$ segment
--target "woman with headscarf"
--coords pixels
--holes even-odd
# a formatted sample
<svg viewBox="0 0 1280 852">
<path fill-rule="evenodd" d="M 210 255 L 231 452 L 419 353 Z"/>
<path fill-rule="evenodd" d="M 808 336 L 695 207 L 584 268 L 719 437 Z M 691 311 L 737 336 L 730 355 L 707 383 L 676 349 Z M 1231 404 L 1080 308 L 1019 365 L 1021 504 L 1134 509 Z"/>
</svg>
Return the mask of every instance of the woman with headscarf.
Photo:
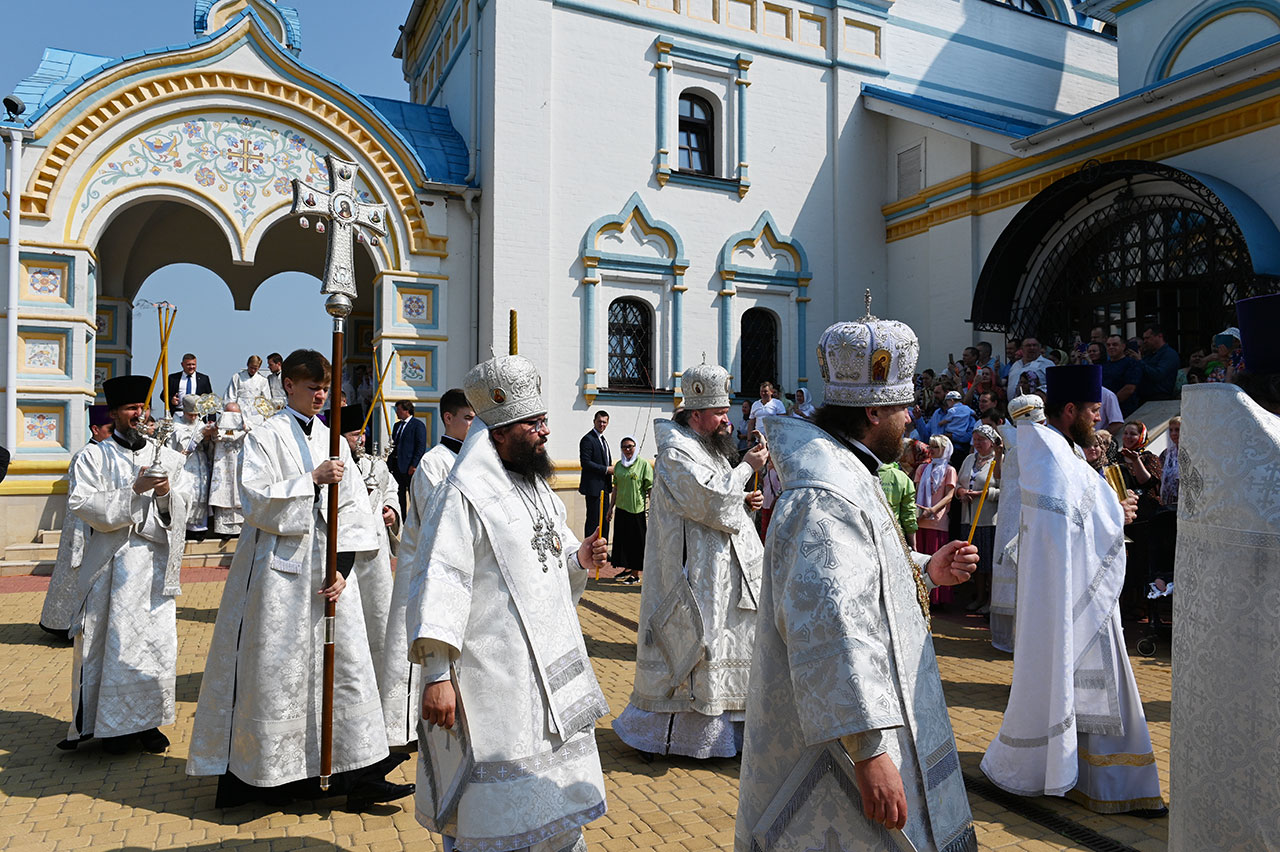
<svg viewBox="0 0 1280 852">
<path fill-rule="evenodd" d="M 795 395 L 795 404 L 790 415 L 810 419 L 815 415 L 815 407 L 810 400 L 809 393 L 806 388 L 801 387 L 796 390 Z"/>
<path fill-rule="evenodd" d="M 957 471 L 949 464 L 953 449 L 950 439 L 943 435 L 934 435 L 928 442 L 930 462 L 918 466 L 915 473 L 916 495 L 919 516 L 916 540 L 916 550 L 921 553 L 933 554 L 949 541 L 949 506 L 952 501 L 957 483 Z M 933 589 L 931 600 L 935 603 L 949 603 L 952 599 L 952 589 L 949 585 Z"/>
<path fill-rule="evenodd" d="M 628 435 L 621 440 L 621 455 L 614 467 L 611 506 L 614 521 L 613 564 L 624 569 L 615 579 L 627 584 L 639 583 L 644 565 L 645 538 L 647 533 L 646 512 L 647 499 L 654 482 L 653 469 L 647 460 L 639 457 L 635 436 Z"/>
<path fill-rule="evenodd" d="M 965 532 L 974 521 L 980 499 L 982 505 L 972 543 L 978 548 L 979 564 L 974 576 L 976 581 L 974 598 L 966 608 L 970 612 L 989 613 L 997 508 L 999 496 L 999 457 L 1002 450 L 1002 442 L 998 433 L 993 427 L 984 424 L 975 429 L 973 436 L 973 452 L 962 461 L 955 495 L 960 500 L 962 528 Z M 985 500 L 981 498 L 989 472 L 991 477 Z"/>
</svg>

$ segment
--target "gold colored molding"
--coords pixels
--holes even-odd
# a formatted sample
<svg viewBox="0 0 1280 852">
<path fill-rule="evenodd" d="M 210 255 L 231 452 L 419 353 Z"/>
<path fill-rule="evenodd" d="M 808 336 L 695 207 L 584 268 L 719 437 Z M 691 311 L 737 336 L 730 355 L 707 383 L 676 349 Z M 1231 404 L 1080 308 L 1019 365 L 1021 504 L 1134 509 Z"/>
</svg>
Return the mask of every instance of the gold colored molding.
<svg viewBox="0 0 1280 852">
<path fill-rule="evenodd" d="M 12 461 L 7 472 L 13 475 L 29 475 L 48 474 L 60 475 L 68 473 L 70 459 L 54 460 L 28 460 L 19 458 Z"/>
</svg>

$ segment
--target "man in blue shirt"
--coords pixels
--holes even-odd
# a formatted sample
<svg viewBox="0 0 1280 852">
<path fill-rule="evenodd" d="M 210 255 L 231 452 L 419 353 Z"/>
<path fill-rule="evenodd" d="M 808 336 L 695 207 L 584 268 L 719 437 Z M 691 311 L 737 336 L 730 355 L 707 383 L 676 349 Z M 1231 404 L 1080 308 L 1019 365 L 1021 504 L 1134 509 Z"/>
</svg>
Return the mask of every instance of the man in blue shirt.
<svg viewBox="0 0 1280 852">
<path fill-rule="evenodd" d="M 1176 351 L 1166 343 L 1162 328 L 1156 323 L 1149 323 L 1142 332 L 1142 357 L 1141 364 L 1143 376 L 1138 388 L 1138 392 L 1142 400 L 1165 399 L 1176 399 L 1175 385 L 1180 359 Z"/>
<path fill-rule="evenodd" d="M 912 420 L 922 442 L 937 434 L 944 434 L 951 440 L 954 449 L 950 464 L 958 468 L 961 461 L 969 454 L 973 432 L 979 423 L 977 416 L 969 407 L 961 403 L 961 394 L 953 389 L 945 394 L 942 406 L 938 408 L 928 422 L 923 421 L 918 414 Z"/>
<path fill-rule="evenodd" d="M 1105 345 L 1108 359 L 1101 364 L 1103 387 L 1115 393 L 1123 416 L 1127 418 L 1141 405 L 1141 399 L 1138 389 L 1143 377 L 1142 363 L 1126 354 L 1126 343 L 1120 335 L 1114 334 L 1106 338 Z"/>
</svg>

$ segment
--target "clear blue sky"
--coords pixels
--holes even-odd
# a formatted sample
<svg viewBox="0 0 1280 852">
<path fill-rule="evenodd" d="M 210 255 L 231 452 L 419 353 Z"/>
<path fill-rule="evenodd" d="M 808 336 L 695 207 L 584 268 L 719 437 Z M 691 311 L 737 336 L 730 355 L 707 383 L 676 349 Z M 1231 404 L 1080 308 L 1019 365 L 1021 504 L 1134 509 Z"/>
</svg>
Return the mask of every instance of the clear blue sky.
<svg viewBox="0 0 1280 852">
<path fill-rule="evenodd" d="M 178 370 L 177 360 L 185 350 L 198 354 L 200 371 L 210 375 L 216 393 L 222 393 L 232 373 L 242 368 L 247 356 L 310 346 L 328 353 L 330 320 L 324 315 L 318 280 L 295 272 L 274 276 L 257 291 L 250 312 L 233 311 L 230 292 L 213 273 L 195 266 L 178 265 L 159 270 L 143 284 L 137 300 L 170 301 L 180 306 L 170 344 L 170 371 Z M 0 52 L 0 93 L 6 93 L 35 70 L 46 46 L 113 57 L 193 40 L 194 0 L 60 0 L 56 2 L 3 1 L 6 48 Z M 355 3 L 332 0 L 285 0 L 302 14 L 302 62 L 362 94 L 408 99 L 399 62 L 391 55 L 411 0 L 377 0 Z M 154 309 L 135 311 L 134 372 L 150 374 L 159 355 L 157 321 Z M 299 314 L 297 307 L 300 297 L 315 310 Z M 0 233 L 7 234 L 7 220 L 0 218 Z"/>
</svg>

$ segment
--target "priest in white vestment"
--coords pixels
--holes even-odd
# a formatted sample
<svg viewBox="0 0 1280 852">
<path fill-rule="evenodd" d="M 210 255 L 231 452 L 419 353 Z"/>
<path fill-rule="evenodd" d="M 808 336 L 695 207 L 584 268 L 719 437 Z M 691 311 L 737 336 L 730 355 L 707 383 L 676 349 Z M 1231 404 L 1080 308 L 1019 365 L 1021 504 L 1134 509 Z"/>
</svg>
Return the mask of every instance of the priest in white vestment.
<svg viewBox="0 0 1280 852">
<path fill-rule="evenodd" d="M 910 551 L 884 495 L 877 472 L 883 461 L 897 456 L 914 397 L 913 372 L 920 348 L 913 332 L 903 323 L 866 316 L 859 321 L 837 323 L 826 330 L 817 346 L 826 400 L 811 420 L 773 416 L 763 421 L 772 459 L 784 489 L 774 508 L 765 553 L 757 637 L 751 672 L 734 849 L 738 852 L 811 852 L 817 850 L 975 852 L 978 848 L 929 628 L 929 590 L 966 581 L 978 565 L 977 548 L 952 541 L 931 556 Z"/>
<path fill-rule="evenodd" d="M 245 369 L 238 372 L 230 379 L 224 396 L 225 400 L 237 402 L 243 407 L 252 406 L 254 399 L 260 397 L 272 399 L 272 389 L 268 376 L 261 372 L 262 359 L 256 355 L 251 355 L 247 361 Z"/>
<path fill-rule="evenodd" d="M 72 720 L 68 737 L 58 747 L 69 750 L 90 737 L 101 738 L 108 753 L 121 753 L 136 745 L 147 751 L 163 752 L 170 742 L 158 728 L 174 723 L 177 655 L 176 608 L 191 483 L 181 455 L 146 438 L 140 430 L 146 416 L 150 379 L 145 376 L 122 376 L 105 381 L 103 388 L 114 424 L 112 439 L 78 455 L 70 477 L 74 486 L 68 495 L 68 508 L 92 528 L 77 574 L 77 595 L 70 632 L 75 641 L 72 686 Z"/>
<path fill-rule="evenodd" d="M 1020 517 L 1020 492 L 1018 482 L 1017 425 L 1024 421 L 1044 423 L 1044 401 L 1039 395 L 1030 394 L 1016 397 L 1009 404 L 1010 422 L 999 428 L 1005 448 L 1002 463 L 1002 503 L 1011 509 L 998 515 L 994 550 L 990 623 L 992 644 L 997 650 L 1013 653 L 1017 586 L 1017 536 Z"/>
<path fill-rule="evenodd" d="M 82 562 L 85 544 L 93 529 L 69 509 L 65 514 L 60 534 L 57 555 L 43 604 L 39 624 L 43 630 L 70 644 L 69 630 L 74 614 L 73 607 L 79 603 L 76 595 L 78 574 L 77 570 Z M 74 482 L 69 479 L 74 472 L 77 457 L 106 440 L 110 440 L 114 425 L 107 406 L 102 404 L 89 406 L 88 417 L 91 436 L 89 442 L 72 456 L 69 463 L 68 494 L 74 490 Z"/>
<path fill-rule="evenodd" d="M 444 850 L 580 852 L 586 848 L 581 826 L 605 813 L 604 783 L 595 738 L 595 721 L 609 712 L 585 648 L 575 605 L 585 587 L 589 568 L 604 563 L 608 547 L 596 533 L 580 544 L 567 525 L 564 505 L 547 484 L 553 468 L 545 450 L 549 428 L 537 370 L 526 357 L 505 355 L 482 363 L 467 373 L 465 391 L 478 419 L 446 481 L 430 498 L 415 553 L 406 625 L 412 661 L 424 667 L 416 816 L 423 825 L 444 835 Z"/>
<path fill-rule="evenodd" d="M 218 419 L 214 443 L 209 492 L 210 528 L 215 535 L 225 539 L 236 537 L 240 534 L 243 522 L 239 484 L 244 440 L 250 427 L 237 402 L 228 401 Z"/>
<path fill-rule="evenodd" d="M 384 649 L 384 669 L 378 674 L 389 745 L 394 747 L 416 742 L 422 684 L 420 666 L 408 660 L 408 639 L 405 627 L 406 612 L 415 566 L 425 568 L 425 563 L 416 560 L 417 543 L 431 531 L 423 531 L 423 520 L 432 494 L 442 486 L 451 471 L 476 415 L 462 388 L 451 388 L 441 398 L 439 409 L 443 432 L 440 443 L 423 455 L 413 475 L 394 576 Z M 395 486 L 389 486 L 391 495 L 396 496 Z"/>
<path fill-rule="evenodd" d="M 284 391 L 282 370 L 283 358 L 279 352 L 273 352 L 267 357 L 268 372 L 266 376 L 269 390 L 268 397 L 271 401 L 282 408 L 287 402 L 287 397 Z"/>
<path fill-rule="evenodd" d="M 1172 802 L 1169 837 L 1170 852 L 1274 849 L 1280 842 L 1280 676 L 1280 619 L 1276 619 L 1280 571 L 1280 489 L 1275 482 L 1280 460 L 1280 294 L 1240 300 L 1236 308 L 1245 367 L 1232 384 L 1213 383 L 1184 387 L 1182 399 L 1182 429 L 1175 477 L 1179 477 L 1172 662 L 1171 775 Z"/>
<path fill-rule="evenodd" d="M 681 379 L 684 404 L 673 420 L 654 421 L 657 452 L 646 540 L 634 683 L 629 705 L 612 724 L 615 734 L 650 760 L 652 755 L 677 754 L 698 758 L 729 757 L 739 753 L 755 631 L 763 549 L 751 515 L 764 504 L 757 482 L 769 455 L 763 439 L 745 453 L 740 463 L 729 417 L 729 373 L 719 366 L 702 364 L 685 370 Z"/>
<path fill-rule="evenodd" d="M 228 807 L 259 798 L 275 800 L 318 795 L 315 781 L 320 775 L 320 740 L 325 598 L 336 600 L 334 702 L 331 795 L 346 793 L 348 808 L 355 810 L 408 795 L 413 785 L 392 784 L 381 778 L 395 763 L 389 758 L 376 682 L 365 629 L 358 578 L 350 574 L 356 554 L 378 550 L 377 532 L 367 493 L 343 441 L 338 460 L 329 459 L 329 430 L 317 417 L 328 395 L 331 376 L 328 360 L 314 350 L 296 350 L 283 365 L 289 405 L 245 437 L 241 491 L 245 521 L 220 604 L 196 711 L 186 773 L 220 776 L 217 806 Z M 323 589 L 328 531 L 328 488 L 339 487 L 338 579 Z"/>
<path fill-rule="evenodd" d="M 381 677 L 386 663 L 384 651 L 392 589 L 391 533 L 399 530 L 400 518 L 398 493 L 384 459 L 364 453 L 363 409 L 362 405 L 345 405 L 341 411 L 341 428 L 355 465 L 353 473 L 365 487 L 377 537 L 378 548 L 356 554 L 352 572 L 358 577 L 365 630 L 381 701 L 386 692 Z"/>
<path fill-rule="evenodd" d="M 1021 512 L 1013 674 L 1009 700 L 998 734 L 987 749 L 980 767 L 1001 788 L 1021 796 L 1064 795 L 1094 811 L 1152 817 L 1166 815 L 1148 728 L 1125 645 L 1118 600 L 1125 574 L 1124 524 L 1130 512 L 1136 512 L 1136 499 L 1122 505 L 1104 479 L 1084 461 L 1080 447 L 1091 442 L 1101 409 L 1101 369 L 1095 365 L 1074 365 L 1047 369 L 1046 424 L 1020 423 L 1017 437 Z"/>
<path fill-rule="evenodd" d="M 190 475 L 194 487 L 188 514 L 187 531 L 196 534 L 193 538 L 202 538 L 208 529 L 211 465 L 215 428 L 213 424 L 205 423 L 198 412 L 200 397 L 189 393 L 181 399 L 181 413 L 174 420 L 174 429 L 167 439 L 167 446 L 183 455 L 185 459 L 184 466 Z"/>
</svg>

